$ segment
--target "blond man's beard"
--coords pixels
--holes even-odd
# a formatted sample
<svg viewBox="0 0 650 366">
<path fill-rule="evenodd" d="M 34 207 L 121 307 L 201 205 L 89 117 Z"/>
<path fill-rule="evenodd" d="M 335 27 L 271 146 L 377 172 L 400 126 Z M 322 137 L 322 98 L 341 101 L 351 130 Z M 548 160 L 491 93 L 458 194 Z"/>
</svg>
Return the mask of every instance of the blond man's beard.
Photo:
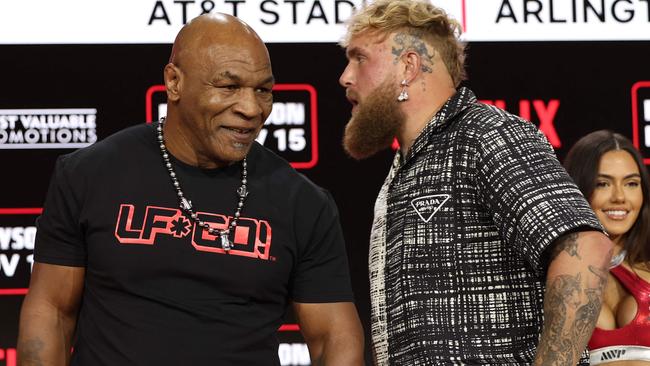
<svg viewBox="0 0 650 366">
<path fill-rule="evenodd" d="M 363 103 L 359 104 L 355 113 L 346 126 L 343 139 L 343 147 L 347 154 L 357 160 L 365 159 L 391 146 L 394 139 L 405 121 L 405 115 L 401 110 L 397 98 L 399 91 L 394 85 L 398 85 L 393 78 L 389 77 L 369 94 Z"/>
</svg>

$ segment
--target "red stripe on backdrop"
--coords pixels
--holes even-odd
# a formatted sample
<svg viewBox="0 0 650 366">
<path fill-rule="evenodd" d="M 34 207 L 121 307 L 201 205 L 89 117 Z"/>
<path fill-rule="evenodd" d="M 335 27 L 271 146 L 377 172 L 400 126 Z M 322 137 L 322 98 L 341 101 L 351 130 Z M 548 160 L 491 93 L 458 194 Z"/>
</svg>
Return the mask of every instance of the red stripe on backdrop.
<svg viewBox="0 0 650 366">
<path fill-rule="evenodd" d="M 466 0 L 462 0 L 462 26 L 464 34 L 466 31 L 467 33 L 467 29 L 466 10 Z"/>
<path fill-rule="evenodd" d="M 152 121 L 153 115 L 153 109 L 152 111 L 153 106 L 152 95 L 157 92 L 166 92 L 166 89 L 165 85 L 154 85 L 149 88 L 146 93 L 145 108 L 146 106 L 146 123 L 150 123 L 154 121 Z"/>
<path fill-rule="evenodd" d="M 26 295 L 29 289 L 25 288 L 12 288 L 14 289 L 8 288 L 4 288 L 6 289 L 0 289 L 0 296 L 22 295 Z"/>
<path fill-rule="evenodd" d="M 277 330 L 280 331 L 299 331 L 300 329 L 299 325 L 297 324 L 284 324 Z"/>
<path fill-rule="evenodd" d="M 40 215 L 44 209 L 40 208 L 0 208 L 0 215 Z"/>
</svg>

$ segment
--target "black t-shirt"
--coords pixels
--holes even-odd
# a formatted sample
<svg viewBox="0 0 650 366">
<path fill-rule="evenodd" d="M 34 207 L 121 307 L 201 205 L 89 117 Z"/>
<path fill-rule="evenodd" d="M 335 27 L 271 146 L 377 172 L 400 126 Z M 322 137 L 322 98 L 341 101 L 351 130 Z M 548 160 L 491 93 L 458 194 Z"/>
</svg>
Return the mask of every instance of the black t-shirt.
<svg viewBox="0 0 650 366">
<path fill-rule="evenodd" d="M 235 232 L 230 235 L 236 246 L 228 254 L 221 249 L 219 239 L 202 230 L 179 209 L 178 200 L 160 153 L 152 125 L 139 125 L 120 132 L 92 146 L 61 157 L 57 163 L 42 216 L 38 220 L 35 256 L 37 262 L 86 268 L 85 284 L 74 346 L 73 365 L 164 365 L 181 364 L 204 365 L 261 365 L 278 364 L 276 333 L 289 301 L 314 303 L 352 301 L 346 254 L 336 206 L 328 193 L 291 168 L 288 163 L 256 143 L 248 156 L 248 194 Z M 198 169 L 173 159 L 183 191 L 203 220 L 225 228 L 234 214 L 241 177 L 241 164 L 210 170 Z"/>
</svg>

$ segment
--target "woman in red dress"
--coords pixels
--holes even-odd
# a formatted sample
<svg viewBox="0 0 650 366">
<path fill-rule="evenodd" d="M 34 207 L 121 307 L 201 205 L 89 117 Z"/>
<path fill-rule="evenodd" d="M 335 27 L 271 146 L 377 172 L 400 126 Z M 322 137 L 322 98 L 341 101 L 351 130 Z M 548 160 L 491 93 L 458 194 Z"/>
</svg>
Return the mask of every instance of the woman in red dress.
<svg viewBox="0 0 650 366">
<path fill-rule="evenodd" d="M 650 202 L 649 177 L 640 154 L 628 139 L 622 135 L 601 129 L 582 138 L 571 148 L 564 162 L 565 167 L 587 199 L 615 245 L 608 282 L 603 298 L 603 303 L 596 327 L 589 342 L 591 365 L 626 366 L 650 366 Z"/>
</svg>

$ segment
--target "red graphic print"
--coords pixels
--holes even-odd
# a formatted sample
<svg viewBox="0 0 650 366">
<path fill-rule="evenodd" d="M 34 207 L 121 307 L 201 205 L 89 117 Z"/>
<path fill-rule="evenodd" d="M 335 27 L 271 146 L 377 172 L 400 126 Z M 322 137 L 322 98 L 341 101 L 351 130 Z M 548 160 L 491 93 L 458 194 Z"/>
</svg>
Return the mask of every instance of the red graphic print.
<svg viewBox="0 0 650 366">
<path fill-rule="evenodd" d="M 129 204 L 121 204 L 118 212 L 115 231 L 115 237 L 122 244 L 154 245 L 156 238 L 160 235 L 172 236 L 179 239 L 190 237 L 192 246 L 198 251 L 242 256 L 264 260 L 268 260 L 270 256 L 272 229 L 267 221 L 250 218 L 240 217 L 234 233 L 231 238 L 234 244 L 234 248 L 227 252 L 221 248 L 219 238 L 190 220 L 184 215 L 180 209 L 155 206 L 146 206 L 143 217 L 136 222 L 134 218 L 136 214 L 136 206 Z M 197 212 L 199 219 L 207 223 L 213 228 L 222 230 L 227 228 L 232 217 L 224 215 L 204 212 Z"/>
</svg>

